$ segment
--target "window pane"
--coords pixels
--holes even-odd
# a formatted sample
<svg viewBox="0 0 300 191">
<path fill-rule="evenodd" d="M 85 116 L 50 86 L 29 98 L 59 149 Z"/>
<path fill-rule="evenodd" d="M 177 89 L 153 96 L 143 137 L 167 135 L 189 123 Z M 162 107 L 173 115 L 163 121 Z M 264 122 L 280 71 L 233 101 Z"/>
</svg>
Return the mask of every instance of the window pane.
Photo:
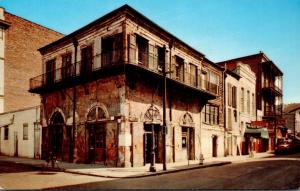
<svg viewBox="0 0 300 191">
<path fill-rule="evenodd" d="M 28 123 L 24 123 L 23 126 L 23 140 L 28 140 Z"/>
</svg>

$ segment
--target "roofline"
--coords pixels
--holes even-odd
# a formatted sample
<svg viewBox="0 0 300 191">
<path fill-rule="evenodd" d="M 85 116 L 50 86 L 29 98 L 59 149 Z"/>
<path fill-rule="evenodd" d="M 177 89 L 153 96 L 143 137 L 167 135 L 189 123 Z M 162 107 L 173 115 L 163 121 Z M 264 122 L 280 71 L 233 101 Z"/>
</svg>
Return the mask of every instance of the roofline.
<svg viewBox="0 0 300 191">
<path fill-rule="evenodd" d="M 295 108 L 294 108 L 291 110 L 287 111 L 283 111 L 284 113 L 282 114 L 288 114 L 297 110 L 300 109 L 300 106 L 299 106 Z"/>
<path fill-rule="evenodd" d="M 66 35 L 55 30 L 48 27 L 42 25 L 38 23 L 34 22 L 22 17 L 9 12 L 5 11 L 6 14 L 9 14 L 18 18 L 26 21 L 41 27 L 54 32 L 64 36 Z"/>
<path fill-rule="evenodd" d="M 205 61 L 219 69 L 223 71 L 226 70 L 224 68 L 217 64 L 205 57 L 204 56 L 204 61 Z"/>
<path fill-rule="evenodd" d="M 7 114 L 20 112 L 33 109 L 35 108 L 36 109 L 40 108 L 40 105 L 36 105 L 38 106 L 32 106 L 20 109 L 9 111 L 1 113 L 0 112 L 0 116 L 3 115 Z"/>
<path fill-rule="evenodd" d="M 218 62 L 215 63 L 218 64 L 222 64 L 226 62 L 229 62 L 238 60 L 247 58 L 254 57 L 259 55 L 263 55 L 261 56 L 266 55 L 261 51 L 258 53 L 249 55 L 235 58 L 231 59 Z M 269 57 L 264 56 L 267 58 Z"/>
<path fill-rule="evenodd" d="M 254 57 L 260 55 L 266 58 L 268 60 L 264 62 L 261 63 L 269 63 L 269 62 L 273 64 L 279 72 L 283 75 L 283 73 L 272 60 L 269 59 L 264 52 L 260 51 L 259 53 L 245 56 L 231 59 L 215 63 L 219 65 L 226 63 L 226 62 L 230 62 L 240 60 L 247 58 Z"/>
<path fill-rule="evenodd" d="M 192 47 L 175 36 L 149 19 L 141 13 L 134 9 L 130 6 L 126 4 L 112 11 L 97 19 L 86 25 L 63 37 L 45 46 L 38 49 L 40 52 L 45 50 L 51 47 L 63 42 L 71 39 L 78 34 L 91 27 L 96 24 L 101 22 L 106 19 L 107 19 L 117 13 L 124 10 L 125 11 L 127 10 L 131 12 L 147 22 L 160 30 L 164 33 L 165 33 L 173 39 L 177 41 L 185 46 L 189 49 L 196 53 L 201 55 L 201 57 L 205 57 L 205 55 L 199 51 Z"/>
<path fill-rule="evenodd" d="M 6 29 L 9 28 L 11 25 L 11 23 L 7 21 L 0 19 L 0 26 L 3 26 L 5 30 Z"/>
<path fill-rule="evenodd" d="M 238 80 L 242 77 L 241 76 L 233 71 L 228 69 L 226 69 L 226 73 L 227 73 Z"/>
</svg>

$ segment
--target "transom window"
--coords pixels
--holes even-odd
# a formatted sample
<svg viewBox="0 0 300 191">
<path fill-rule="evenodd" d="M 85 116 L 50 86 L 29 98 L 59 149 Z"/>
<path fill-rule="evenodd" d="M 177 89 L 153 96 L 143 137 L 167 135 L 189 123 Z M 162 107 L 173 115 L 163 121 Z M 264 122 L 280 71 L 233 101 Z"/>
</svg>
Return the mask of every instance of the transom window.
<svg viewBox="0 0 300 191">
<path fill-rule="evenodd" d="M 87 116 L 87 121 L 91 121 L 89 122 L 94 121 L 92 122 L 96 121 L 106 120 L 104 119 L 106 119 L 106 115 L 104 111 L 101 107 L 95 107 L 91 109 Z"/>
</svg>

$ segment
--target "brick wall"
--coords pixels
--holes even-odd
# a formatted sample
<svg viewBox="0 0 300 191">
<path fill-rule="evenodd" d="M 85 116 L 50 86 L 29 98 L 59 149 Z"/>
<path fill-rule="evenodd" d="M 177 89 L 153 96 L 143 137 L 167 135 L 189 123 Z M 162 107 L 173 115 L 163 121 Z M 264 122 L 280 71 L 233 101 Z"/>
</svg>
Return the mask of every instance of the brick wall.
<svg viewBox="0 0 300 191">
<path fill-rule="evenodd" d="M 20 109 L 41 104 L 40 103 L 39 95 L 33 95 L 28 92 L 29 86 L 29 79 L 40 74 L 41 72 L 41 56 L 37 49 L 45 45 L 62 37 L 63 35 L 54 31 L 31 22 L 9 13 L 5 13 L 5 20 L 11 23 L 10 28 L 6 30 L 5 35 L 6 39 L 5 46 L 5 58 L 4 101 L 4 112 Z"/>
</svg>

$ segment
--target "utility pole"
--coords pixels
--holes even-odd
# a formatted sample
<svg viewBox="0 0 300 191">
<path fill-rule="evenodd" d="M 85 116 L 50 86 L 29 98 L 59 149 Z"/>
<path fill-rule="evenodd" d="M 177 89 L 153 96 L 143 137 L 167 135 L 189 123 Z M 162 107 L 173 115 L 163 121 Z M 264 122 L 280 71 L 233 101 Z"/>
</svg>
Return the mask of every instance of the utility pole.
<svg viewBox="0 0 300 191">
<path fill-rule="evenodd" d="M 70 143 L 70 148 L 71 146 L 70 153 L 70 161 L 73 162 L 74 162 L 75 146 L 75 135 L 76 123 L 75 119 L 76 115 L 76 82 L 77 60 L 77 54 L 78 42 L 76 38 L 73 39 L 73 44 L 75 49 L 74 64 L 74 69 L 73 76 L 74 74 L 73 87 L 73 118 L 72 133 L 72 137 Z"/>
<path fill-rule="evenodd" d="M 164 171 L 167 170 L 166 165 L 166 127 L 167 129 L 166 124 L 166 71 L 165 62 L 161 65 L 163 65 L 162 69 L 163 75 L 163 138 L 163 169 Z M 172 43 L 169 44 L 170 50 L 170 64 L 171 62 L 171 58 L 172 54 L 171 53 Z M 165 45 L 164 47 L 164 53 L 165 51 Z"/>
</svg>

